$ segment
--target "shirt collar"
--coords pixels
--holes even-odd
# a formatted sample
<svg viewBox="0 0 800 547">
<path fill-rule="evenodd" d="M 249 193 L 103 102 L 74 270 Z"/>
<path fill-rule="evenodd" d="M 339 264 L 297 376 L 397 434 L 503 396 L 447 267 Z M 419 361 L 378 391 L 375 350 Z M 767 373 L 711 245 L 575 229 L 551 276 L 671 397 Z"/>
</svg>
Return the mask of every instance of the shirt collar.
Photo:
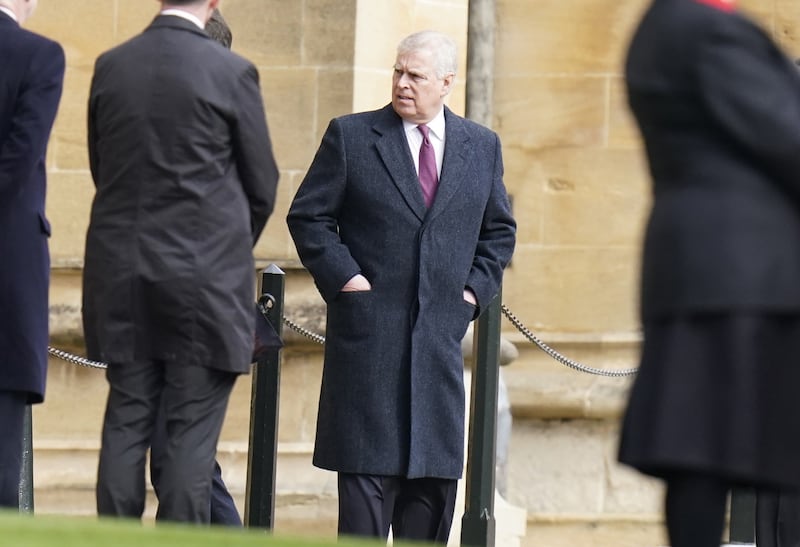
<svg viewBox="0 0 800 547">
<path fill-rule="evenodd" d="M 444 108 L 442 108 L 436 116 L 426 124 L 433 136 L 442 141 L 444 140 L 445 132 L 445 125 Z M 403 120 L 404 130 L 408 132 L 415 129 L 419 124 Z"/>
<path fill-rule="evenodd" d="M 174 8 L 170 8 L 164 10 L 160 12 L 160 15 L 168 15 L 180 17 L 193 23 L 202 30 L 205 28 L 201 20 L 194 15 L 186 11 L 180 9 Z"/>
<path fill-rule="evenodd" d="M 9 16 L 12 20 L 18 23 L 19 22 L 17 17 L 15 13 L 8 8 L 4 6 L 0 6 L 0 11 L 4 13 Z"/>
</svg>

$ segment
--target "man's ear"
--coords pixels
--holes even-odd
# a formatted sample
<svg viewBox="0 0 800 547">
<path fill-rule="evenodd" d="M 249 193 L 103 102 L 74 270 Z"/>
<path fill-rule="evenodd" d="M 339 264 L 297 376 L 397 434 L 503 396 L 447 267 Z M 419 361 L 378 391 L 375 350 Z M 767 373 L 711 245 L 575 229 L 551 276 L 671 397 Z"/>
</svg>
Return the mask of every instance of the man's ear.
<svg viewBox="0 0 800 547">
<path fill-rule="evenodd" d="M 453 73 L 448 73 L 443 79 L 443 83 L 442 96 L 445 96 L 450 93 L 452 86 L 454 82 L 455 76 Z"/>
<path fill-rule="evenodd" d="M 203 23 L 207 24 L 215 10 L 218 9 L 219 4 L 220 0 L 209 0 L 206 6 L 206 14 Z"/>
</svg>

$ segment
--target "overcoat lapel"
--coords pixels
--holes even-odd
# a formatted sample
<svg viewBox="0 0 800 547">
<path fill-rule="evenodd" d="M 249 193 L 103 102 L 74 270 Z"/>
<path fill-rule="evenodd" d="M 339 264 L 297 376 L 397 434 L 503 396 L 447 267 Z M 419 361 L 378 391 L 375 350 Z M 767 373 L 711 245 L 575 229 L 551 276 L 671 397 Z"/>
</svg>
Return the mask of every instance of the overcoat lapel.
<svg viewBox="0 0 800 547">
<path fill-rule="evenodd" d="M 449 201 L 459 190 L 465 181 L 469 179 L 468 173 L 469 169 L 469 135 L 466 131 L 461 120 L 445 106 L 445 130 L 446 134 L 444 155 L 442 168 L 436 196 L 433 202 L 428 220 L 432 219 L 445 209 Z"/>
<path fill-rule="evenodd" d="M 403 130 L 403 124 L 390 106 L 384 107 L 384 115 L 373 127 L 381 136 L 376 143 L 377 149 L 392 178 L 408 205 L 419 219 L 428 221 L 440 213 L 468 178 L 469 162 L 469 135 L 466 131 L 461 120 L 445 106 L 446 126 L 445 124 L 446 137 L 442 171 L 436 195 L 430 211 L 426 208 L 418 179 Z"/>
<path fill-rule="evenodd" d="M 376 143 L 376 147 L 392 179 L 408 205 L 417 217 L 422 221 L 427 211 L 419 182 L 404 132 L 402 122 L 390 105 L 383 109 L 384 114 L 380 120 L 375 124 L 374 128 L 381 136 Z"/>
</svg>

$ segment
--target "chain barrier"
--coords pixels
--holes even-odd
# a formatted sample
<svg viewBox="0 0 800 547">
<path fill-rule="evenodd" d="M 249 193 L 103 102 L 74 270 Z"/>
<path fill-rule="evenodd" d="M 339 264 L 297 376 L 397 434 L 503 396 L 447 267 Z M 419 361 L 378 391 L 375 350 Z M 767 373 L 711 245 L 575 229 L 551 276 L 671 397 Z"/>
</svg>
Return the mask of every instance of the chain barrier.
<svg viewBox="0 0 800 547">
<path fill-rule="evenodd" d="M 509 309 L 504 303 L 501 307 L 502 312 L 506 317 L 529 341 L 537 346 L 551 357 L 560 363 L 568 367 L 578 371 L 590 374 L 609 377 L 622 377 L 637 374 L 638 368 L 618 369 L 600 369 L 587 366 L 568 358 L 552 348 L 535 336 Z"/>
<path fill-rule="evenodd" d="M 91 360 L 85 357 L 80 356 L 58 349 L 48 346 L 48 353 L 53 356 L 70 363 L 88 368 L 105 369 L 109 366 L 105 363 Z"/>
<path fill-rule="evenodd" d="M 313 332 L 301 326 L 284 316 L 283 321 L 288 327 L 296 332 L 301 335 L 319 344 L 324 345 L 326 340 L 325 336 Z"/>
<path fill-rule="evenodd" d="M 623 377 L 637 374 L 638 368 L 618 369 L 600 369 L 584 365 L 563 355 L 539 339 L 512 313 L 506 305 L 502 303 L 501 308 L 503 314 L 519 332 L 523 334 L 527 340 L 538 347 L 556 361 L 568 367 L 581 372 L 596 375 L 610 377 Z M 106 369 L 108 364 L 96 361 L 48 346 L 48 354 L 73 364 L 89 368 Z M 321 345 L 325 345 L 325 336 L 311 331 L 299 325 L 284 315 L 282 319 L 285 325 L 302 336 Z M 266 317 L 268 306 L 262 306 L 261 311 Z"/>
</svg>

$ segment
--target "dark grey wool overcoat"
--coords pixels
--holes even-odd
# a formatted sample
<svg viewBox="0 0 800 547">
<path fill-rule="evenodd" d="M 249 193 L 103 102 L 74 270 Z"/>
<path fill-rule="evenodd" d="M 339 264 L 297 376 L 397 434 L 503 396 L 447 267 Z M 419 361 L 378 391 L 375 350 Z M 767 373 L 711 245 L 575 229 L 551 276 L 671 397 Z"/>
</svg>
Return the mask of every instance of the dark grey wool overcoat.
<svg viewBox="0 0 800 547">
<path fill-rule="evenodd" d="M 437 195 L 431 209 L 426 209 L 400 116 L 389 105 L 381 110 L 345 116 L 331 121 L 318 152 L 289 209 L 288 224 L 302 262 L 311 273 L 327 306 L 327 335 L 314 460 L 314 465 L 339 472 L 416 477 L 458 478 L 462 474 L 464 441 L 464 393 L 461 339 L 478 310 L 462 298 L 465 287 L 473 289 L 480 307 L 496 294 L 515 245 L 515 226 L 503 181 L 501 146 L 496 134 L 445 109 L 446 131 L 443 165 Z M 341 286 L 359 272 L 371 282 L 372 291 L 340 293 Z"/>
<path fill-rule="evenodd" d="M 96 189 L 86 244 L 83 296 L 83 319 L 88 354 L 94 359 L 125 363 L 137 358 L 198 365 L 239 373 L 248 372 L 254 339 L 255 270 L 252 249 L 274 206 L 278 171 L 272 153 L 256 67 L 218 44 L 191 22 L 176 16 L 159 16 L 142 34 L 98 57 L 90 93 L 88 139 L 90 165 Z"/>
</svg>

